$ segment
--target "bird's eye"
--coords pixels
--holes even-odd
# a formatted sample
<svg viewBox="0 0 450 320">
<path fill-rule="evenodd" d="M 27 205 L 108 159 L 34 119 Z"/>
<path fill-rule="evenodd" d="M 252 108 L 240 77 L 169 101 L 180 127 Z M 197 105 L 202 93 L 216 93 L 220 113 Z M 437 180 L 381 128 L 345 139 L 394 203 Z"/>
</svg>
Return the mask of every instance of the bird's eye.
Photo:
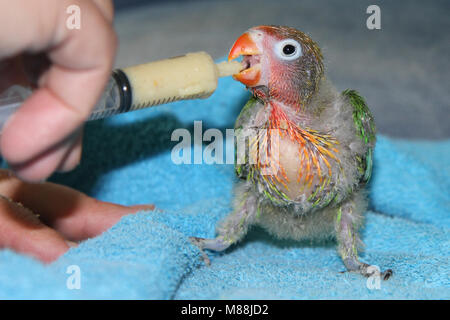
<svg viewBox="0 0 450 320">
<path fill-rule="evenodd" d="M 283 48 L 283 53 L 288 56 L 295 54 L 295 50 L 296 50 L 295 46 L 294 46 L 291 44 L 286 44 Z"/>
<path fill-rule="evenodd" d="M 297 59 L 298 58 L 302 55 L 302 49 L 300 43 L 293 39 L 286 39 L 279 42 L 275 45 L 275 52 L 278 57 L 284 60 L 288 60 L 288 61 Z"/>
</svg>

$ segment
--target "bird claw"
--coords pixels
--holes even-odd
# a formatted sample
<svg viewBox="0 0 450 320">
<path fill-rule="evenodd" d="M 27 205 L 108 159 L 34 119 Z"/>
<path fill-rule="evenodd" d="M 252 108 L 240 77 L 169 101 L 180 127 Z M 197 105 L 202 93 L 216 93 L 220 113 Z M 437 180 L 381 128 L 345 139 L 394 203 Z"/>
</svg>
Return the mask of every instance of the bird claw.
<svg viewBox="0 0 450 320">
<path fill-rule="evenodd" d="M 202 256 L 201 258 L 206 265 L 209 266 L 211 265 L 211 262 L 209 258 L 203 249 L 204 245 L 203 243 L 205 239 L 204 238 L 194 237 L 189 237 L 189 241 L 198 248 Z"/>
<path fill-rule="evenodd" d="M 388 280 L 393 274 L 393 273 L 392 269 L 388 269 L 384 271 L 380 274 L 382 280 Z"/>
</svg>

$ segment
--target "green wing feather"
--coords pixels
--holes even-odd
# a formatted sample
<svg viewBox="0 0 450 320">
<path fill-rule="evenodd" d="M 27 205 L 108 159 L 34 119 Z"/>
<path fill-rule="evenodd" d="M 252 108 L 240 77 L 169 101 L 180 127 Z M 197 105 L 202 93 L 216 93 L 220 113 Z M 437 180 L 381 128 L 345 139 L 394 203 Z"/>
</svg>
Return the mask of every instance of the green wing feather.
<svg viewBox="0 0 450 320">
<path fill-rule="evenodd" d="M 373 117 L 363 97 L 360 96 L 359 93 L 354 90 L 346 89 L 342 94 L 347 97 L 350 103 L 353 107 L 353 119 L 358 137 L 369 147 L 366 153 L 363 157 L 358 158 L 359 168 L 361 175 L 361 182 L 365 183 L 369 181 L 371 176 L 373 163 L 373 153 L 376 137 L 376 129 Z"/>
<path fill-rule="evenodd" d="M 256 107 L 260 107 L 259 100 L 253 96 L 247 101 L 247 102 L 242 109 L 235 123 L 235 133 L 236 137 L 239 137 L 241 131 L 245 125 L 249 122 L 256 111 Z M 246 148 L 245 153 L 245 159 L 244 164 L 239 164 L 235 160 L 235 172 L 239 178 L 246 179 L 249 172 L 248 159 L 248 148 Z M 235 141 L 235 154 L 237 153 L 236 142 L 237 138 Z"/>
</svg>

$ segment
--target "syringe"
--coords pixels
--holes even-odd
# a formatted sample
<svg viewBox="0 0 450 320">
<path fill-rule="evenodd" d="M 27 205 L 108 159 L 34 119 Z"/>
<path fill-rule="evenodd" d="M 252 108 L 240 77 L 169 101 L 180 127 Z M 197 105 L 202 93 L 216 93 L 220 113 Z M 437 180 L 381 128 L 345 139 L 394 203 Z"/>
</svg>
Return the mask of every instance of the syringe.
<svg viewBox="0 0 450 320">
<path fill-rule="evenodd" d="M 237 73 L 243 69 L 242 63 L 235 61 L 223 62 L 216 65 L 210 55 L 204 52 L 196 52 L 181 56 L 120 69 L 114 70 L 102 96 L 95 106 L 88 120 L 98 119 L 121 113 L 180 100 L 207 98 L 216 90 L 218 77 L 228 76 Z M 0 95 L 0 132 L 7 120 L 21 105 L 24 100 L 33 92 L 29 89 L 16 85 L 10 88 Z"/>
</svg>

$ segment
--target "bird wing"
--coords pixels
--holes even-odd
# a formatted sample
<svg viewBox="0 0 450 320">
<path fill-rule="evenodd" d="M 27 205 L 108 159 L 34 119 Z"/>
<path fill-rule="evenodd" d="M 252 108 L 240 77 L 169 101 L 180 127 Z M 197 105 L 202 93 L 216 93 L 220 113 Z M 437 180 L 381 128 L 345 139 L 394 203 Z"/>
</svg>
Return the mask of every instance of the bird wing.
<svg viewBox="0 0 450 320">
<path fill-rule="evenodd" d="M 242 109 L 239 115 L 236 120 L 234 130 L 237 138 L 235 141 L 235 160 L 237 156 L 237 147 L 236 145 L 240 135 L 243 129 L 247 127 L 257 111 L 257 109 L 261 106 L 260 102 L 256 97 L 252 96 L 247 102 Z M 248 146 L 246 143 L 245 152 L 245 156 L 244 163 L 239 163 L 235 161 L 235 171 L 238 177 L 242 179 L 246 179 L 249 173 L 249 166 L 248 162 L 249 150 Z"/>
<path fill-rule="evenodd" d="M 364 99 L 357 91 L 348 89 L 341 93 L 346 97 L 353 108 L 353 119 L 355 126 L 357 135 L 368 148 L 366 154 L 361 157 L 357 157 L 359 170 L 361 175 L 360 181 L 363 183 L 367 183 L 370 179 L 372 171 L 373 161 L 373 153 L 376 137 L 376 129 L 373 117 Z"/>
</svg>

